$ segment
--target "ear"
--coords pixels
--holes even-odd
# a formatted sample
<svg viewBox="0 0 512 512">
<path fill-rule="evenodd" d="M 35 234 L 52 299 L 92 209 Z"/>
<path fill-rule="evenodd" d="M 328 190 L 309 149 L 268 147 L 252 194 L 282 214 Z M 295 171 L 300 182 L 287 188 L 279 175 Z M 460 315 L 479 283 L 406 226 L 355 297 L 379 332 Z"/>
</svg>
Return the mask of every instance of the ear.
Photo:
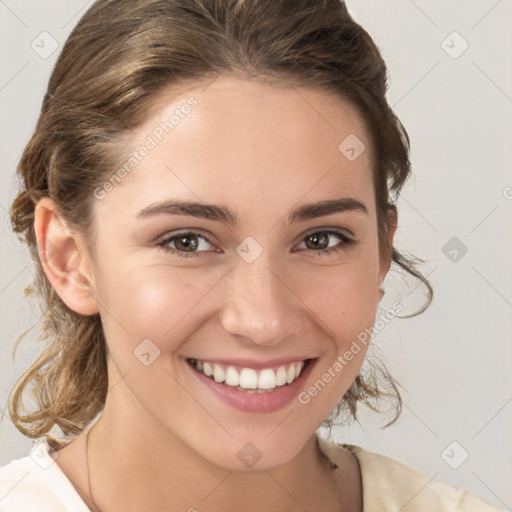
<svg viewBox="0 0 512 512">
<path fill-rule="evenodd" d="M 392 252 L 394 236 L 397 228 L 398 222 L 398 215 L 397 210 L 395 205 L 390 205 L 388 211 L 387 226 L 387 230 L 388 240 L 387 247 L 388 249 L 386 254 L 381 259 L 379 274 L 379 286 L 381 286 L 389 270 L 392 260 Z"/>
<path fill-rule="evenodd" d="M 56 203 L 48 197 L 44 197 L 35 205 L 34 220 L 34 228 L 37 241 L 40 260 L 46 276 L 58 295 L 71 310 L 84 315 L 91 315 L 99 312 L 98 305 L 94 297 L 95 291 L 92 261 L 89 253 L 81 236 L 71 231 L 65 224 L 58 211 Z"/>
</svg>

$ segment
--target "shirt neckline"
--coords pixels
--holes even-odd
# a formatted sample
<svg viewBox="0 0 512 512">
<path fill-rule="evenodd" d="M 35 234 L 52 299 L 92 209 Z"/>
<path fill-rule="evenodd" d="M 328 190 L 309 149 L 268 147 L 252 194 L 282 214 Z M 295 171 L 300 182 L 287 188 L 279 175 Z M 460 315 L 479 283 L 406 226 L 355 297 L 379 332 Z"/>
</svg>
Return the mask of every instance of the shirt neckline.
<svg viewBox="0 0 512 512">
<path fill-rule="evenodd" d="M 58 451 L 56 447 L 61 448 L 73 441 L 73 438 L 65 439 L 58 439 L 51 436 L 47 435 L 45 439 L 35 445 L 28 457 L 33 464 L 31 467 L 38 479 L 44 483 L 48 488 L 52 490 L 64 506 L 66 510 L 72 510 L 75 512 L 91 512 L 89 508 L 78 493 L 73 485 L 67 476 L 56 462 L 58 458 Z"/>
<path fill-rule="evenodd" d="M 337 458 L 341 456 L 340 450 L 345 449 L 352 453 L 357 460 L 359 471 L 359 476 L 361 484 L 362 502 L 362 510 L 364 512 L 366 505 L 370 502 L 370 497 L 368 494 L 368 477 L 366 474 L 366 465 L 363 459 L 362 455 L 365 451 L 360 447 L 355 445 L 344 443 L 340 443 L 324 438 L 317 434 L 317 440 L 320 448 L 325 455 L 333 462 L 342 462 Z"/>
<path fill-rule="evenodd" d="M 52 467 L 51 473 L 45 470 L 39 476 L 51 487 L 55 487 L 58 499 L 64 500 L 66 507 L 73 507 L 72 509 L 77 512 L 91 512 L 90 510 L 67 476 L 56 462 L 52 455 L 75 440 L 75 437 L 65 438 L 57 438 L 47 434 L 41 444 L 41 453 L 43 457 L 41 459 L 48 468 Z M 366 503 L 368 502 L 366 478 L 364 469 L 365 465 L 361 457 L 362 450 L 360 446 L 344 443 L 338 443 L 323 438 L 316 434 L 317 440 L 321 450 L 328 457 L 331 462 L 335 462 L 330 455 L 330 451 L 326 446 L 330 445 L 337 451 L 344 448 L 351 452 L 357 459 L 360 475 L 362 489 L 363 511 Z M 54 486 L 56 478 L 58 485 Z"/>
</svg>

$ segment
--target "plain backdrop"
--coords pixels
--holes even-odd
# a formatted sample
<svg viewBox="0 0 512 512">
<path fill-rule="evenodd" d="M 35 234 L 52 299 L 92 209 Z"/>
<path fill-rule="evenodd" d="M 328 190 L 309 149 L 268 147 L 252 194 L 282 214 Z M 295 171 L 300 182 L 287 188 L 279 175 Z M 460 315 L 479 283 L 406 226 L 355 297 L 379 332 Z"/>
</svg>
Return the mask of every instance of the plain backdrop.
<svg viewBox="0 0 512 512">
<path fill-rule="evenodd" d="M 374 337 L 374 349 L 402 386 L 403 412 L 398 422 L 386 429 L 379 428 L 390 418 L 361 410 L 360 422 L 332 430 L 333 438 L 393 457 L 439 480 L 467 489 L 500 508 L 512 510 L 512 377 L 510 370 L 512 359 L 512 171 L 512 2 L 508 0 L 349 0 L 349 9 L 376 41 L 388 65 L 390 78 L 389 100 L 411 136 L 414 177 L 406 186 L 399 202 L 399 227 L 396 237 L 396 248 L 426 260 L 421 269 L 435 287 L 435 300 L 425 313 L 410 319 L 393 319 Z M 0 311 L 0 405 L 5 410 L 8 390 L 41 350 L 31 337 L 22 342 L 13 362 L 12 351 L 16 337 L 36 320 L 37 308 L 24 298 L 24 290 L 34 277 L 28 251 L 11 231 L 8 211 L 16 193 L 15 167 L 34 128 L 51 71 L 65 39 L 91 2 L 80 0 L 0 0 L 0 159 L 1 163 L 0 212 Z M 414 312 L 426 298 L 424 286 L 394 270 L 385 281 L 386 294 L 378 314 L 399 299 L 407 312 Z M 0 465 L 28 454 L 33 442 L 15 429 L 7 415 L 0 423 Z M 50 55 L 42 54 L 42 37 L 46 53 L 51 51 L 53 39 L 59 47 Z"/>
</svg>

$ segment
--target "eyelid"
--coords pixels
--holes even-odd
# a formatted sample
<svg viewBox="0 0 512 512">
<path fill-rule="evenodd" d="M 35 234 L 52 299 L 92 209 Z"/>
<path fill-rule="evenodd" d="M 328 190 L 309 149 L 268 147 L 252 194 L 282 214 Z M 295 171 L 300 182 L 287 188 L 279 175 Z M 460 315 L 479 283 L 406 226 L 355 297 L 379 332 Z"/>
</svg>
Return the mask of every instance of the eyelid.
<svg viewBox="0 0 512 512">
<path fill-rule="evenodd" d="M 202 237 L 207 240 L 210 244 L 214 245 L 218 245 L 217 239 L 211 232 L 205 231 L 200 228 L 184 228 L 182 229 L 172 230 L 167 232 L 160 236 L 153 242 L 155 245 L 164 241 L 183 235 L 189 234 L 198 235 Z"/>
<path fill-rule="evenodd" d="M 195 234 L 200 235 L 206 239 L 210 244 L 217 245 L 219 244 L 216 237 L 211 233 L 200 228 L 185 228 L 172 231 L 169 231 L 158 237 L 154 242 L 154 245 L 164 241 L 178 236 L 181 234 Z M 355 241 L 355 235 L 348 229 L 335 226 L 318 226 L 310 229 L 300 234 L 297 238 L 295 243 L 300 243 L 305 237 L 319 232 L 332 231 L 339 231 L 349 238 Z"/>
<path fill-rule="evenodd" d="M 316 227 L 306 231 L 300 235 L 298 241 L 302 241 L 307 236 L 320 232 L 327 232 L 340 233 L 344 235 L 354 241 L 356 241 L 356 237 L 350 230 L 336 226 L 319 226 L 321 227 Z"/>
<path fill-rule="evenodd" d="M 178 257 L 193 257 L 197 258 L 207 256 L 211 252 L 219 253 L 219 251 L 215 249 L 217 244 L 210 241 L 210 235 L 207 236 L 202 233 L 200 229 L 188 228 L 190 229 L 179 229 L 175 231 L 171 231 L 166 233 L 153 242 L 154 246 Z M 190 251 L 192 252 L 182 251 L 170 247 L 169 244 L 174 243 L 181 235 L 192 235 L 202 239 L 214 247 L 213 249 L 198 251 Z"/>
<path fill-rule="evenodd" d="M 347 235 L 345 231 L 350 231 L 339 227 L 315 227 L 301 234 L 297 243 L 295 243 L 292 252 L 303 251 L 318 256 L 334 254 L 349 248 L 355 246 L 359 243 L 352 234 Z M 192 235 L 201 238 L 211 245 L 215 247 L 216 243 L 215 244 L 209 240 L 210 234 L 204 235 L 201 229 L 187 228 L 168 232 L 158 238 L 154 245 L 178 257 L 193 257 L 197 258 L 204 257 L 208 257 L 209 253 L 214 252 L 219 253 L 218 249 L 186 252 L 168 246 L 182 235 Z M 308 236 L 318 233 L 322 233 L 337 237 L 339 241 L 335 246 L 317 251 L 304 249 L 296 249 L 296 246 L 304 243 Z"/>
</svg>

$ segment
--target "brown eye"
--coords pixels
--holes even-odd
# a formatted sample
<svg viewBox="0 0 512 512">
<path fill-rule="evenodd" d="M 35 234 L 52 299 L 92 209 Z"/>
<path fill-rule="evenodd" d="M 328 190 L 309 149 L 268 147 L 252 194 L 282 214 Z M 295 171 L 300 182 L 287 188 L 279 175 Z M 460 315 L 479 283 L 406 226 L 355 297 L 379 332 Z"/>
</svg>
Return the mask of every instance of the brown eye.
<svg viewBox="0 0 512 512">
<path fill-rule="evenodd" d="M 333 253 L 350 247 L 356 244 L 357 242 L 346 235 L 342 232 L 333 230 L 327 230 L 323 231 L 319 231 L 313 232 L 305 236 L 302 243 L 306 245 L 306 249 L 312 249 L 312 251 L 307 251 L 318 253 L 318 255 L 323 255 Z M 331 240 L 337 240 L 340 242 L 338 244 L 329 246 Z"/>
<path fill-rule="evenodd" d="M 307 247 L 313 249 L 326 249 L 329 245 L 329 237 L 326 233 L 322 233 L 318 234 L 317 233 L 309 235 L 305 238 Z"/>
<path fill-rule="evenodd" d="M 174 238 L 175 242 L 175 245 L 178 250 L 183 250 L 187 252 L 192 252 L 197 248 L 199 244 L 195 235 L 189 234 L 184 235 L 180 235 Z"/>
<path fill-rule="evenodd" d="M 208 245 L 212 245 L 204 236 L 194 232 L 181 232 L 183 233 L 173 234 L 166 237 L 159 242 L 156 243 L 157 246 L 162 248 L 167 251 L 178 256 L 188 257 L 193 256 L 201 256 L 205 253 L 209 252 Z"/>
</svg>

